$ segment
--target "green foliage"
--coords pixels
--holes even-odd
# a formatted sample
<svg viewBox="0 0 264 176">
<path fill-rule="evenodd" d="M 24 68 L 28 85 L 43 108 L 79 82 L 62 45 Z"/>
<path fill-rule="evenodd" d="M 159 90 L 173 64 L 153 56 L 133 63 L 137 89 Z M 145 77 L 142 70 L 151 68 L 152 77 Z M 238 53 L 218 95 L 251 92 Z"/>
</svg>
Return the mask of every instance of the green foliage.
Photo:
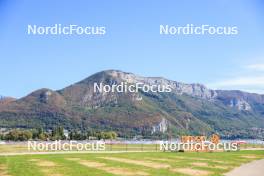
<svg viewBox="0 0 264 176">
<path fill-rule="evenodd" d="M 33 129 L 31 130 L 33 135 L 33 139 L 36 140 L 48 140 L 49 138 L 50 137 L 48 133 L 45 133 L 43 128 L 36 128 L 38 129 Z"/>
<path fill-rule="evenodd" d="M 67 138 L 64 134 L 64 128 L 60 126 L 58 126 L 53 128 L 51 134 L 49 134 L 42 129 L 43 128 L 32 129 L 30 130 L 16 129 L 9 131 L 6 135 L 2 134 L 0 134 L 0 140 L 21 141 L 32 140 L 30 139 L 37 140 L 64 140 Z M 69 133 L 69 139 L 72 140 L 79 140 L 96 139 L 100 140 L 101 139 L 116 139 L 118 135 L 117 134 L 116 132 L 112 131 L 97 131 L 89 130 L 81 132 L 81 131 L 74 130 Z"/>
<path fill-rule="evenodd" d="M 66 136 L 64 134 L 64 128 L 61 126 L 57 126 L 59 127 L 54 127 L 52 130 L 51 138 L 52 137 L 51 139 L 54 140 L 62 140 L 66 139 Z"/>
<path fill-rule="evenodd" d="M 18 130 L 16 129 L 11 131 L 3 137 L 5 141 L 6 140 L 19 141 L 23 141 L 32 139 L 32 132 L 28 130 Z"/>
<path fill-rule="evenodd" d="M 95 139 L 99 139 L 97 140 L 106 139 L 116 139 L 117 137 L 117 133 L 112 131 L 107 132 L 101 131 L 92 131 L 82 132 L 74 130 L 75 131 L 70 132 L 69 136 L 71 140 L 78 140 Z"/>
</svg>

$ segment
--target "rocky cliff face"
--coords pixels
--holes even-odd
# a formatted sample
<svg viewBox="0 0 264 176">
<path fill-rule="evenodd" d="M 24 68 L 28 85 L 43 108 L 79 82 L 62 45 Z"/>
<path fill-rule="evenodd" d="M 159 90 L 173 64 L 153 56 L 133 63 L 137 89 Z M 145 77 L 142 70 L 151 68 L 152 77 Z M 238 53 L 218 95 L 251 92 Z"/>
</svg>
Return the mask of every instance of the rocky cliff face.
<svg viewBox="0 0 264 176">
<path fill-rule="evenodd" d="M 117 80 L 132 83 L 142 82 L 142 83 L 151 85 L 155 84 L 156 85 L 170 85 L 170 88 L 171 86 L 173 92 L 179 95 L 186 94 L 195 97 L 202 98 L 208 100 L 219 100 L 229 106 L 237 109 L 243 111 L 251 111 L 252 109 L 250 102 L 253 102 L 264 103 L 264 95 L 252 94 L 240 91 L 219 91 L 209 89 L 204 86 L 205 85 L 199 84 L 187 84 L 175 81 L 170 80 L 160 77 L 144 77 L 138 76 L 134 74 L 115 70 L 110 70 L 105 72 L 105 74 L 109 74 L 109 75 Z M 100 74 L 102 73 L 97 73 Z"/>
<path fill-rule="evenodd" d="M 165 118 L 161 118 L 163 119 L 157 124 L 153 126 L 152 125 L 152 129 L 151 133 L 153 134 L 157 132 L 165 133 L 167 131 L 168 127 L 168 122 Z"/>
<path fill-rule="evenodd" d="M 248 111 L 252 110 L 248 99 L 256 101 L 260 103 L 264 103 L 263 96 L 240 92 L 233 95 L 232 91 L 219 91 L 208 89 L 204 85 L 200 84 L 187 84 L 175 81 L 170 80 L 160 77 L 144 77 L 129 73 L 116 70 L 109 70 L 107 71 L 99 72 L 84 80 L 78 83 L 74 88 L 71 86 L 67 88 L 62 90 L 65 94 L 75 95 L 74 96 L 79 94 L 71 89 L 78 89 L 78 92 L 85 92 L 86 95 L 80 94 L 81 97 L 77 100 L 81 104 L 94 105 L 95 108 L 100 104 L 112 102 L 116 104 L 118 99 L 118 94 L 104 93 L 93 93 L 93 84 L 95 81 L 99 82 L 103 82 L 107 84 L 117 84 L 121 82 L 125 82 L 133 84 L 137 83 L 141 83 L 149 85 L 168 85 L 172 88 L 172 92 L 178 95 L 182 95 L 184 94 L 199 98 L 205 99 L 210 101 L 219 100 L 231 107 L 241 110 Z M 134 100 L 138 97 L 138 95 L 130 93 L 127 98 Z M 71 97 L 70 99 L 76 99 Z"/>
<path fill-rule="evenodd" d="M 231 107 L 234 107 L 238 109 L 238 110 L 249 111 L 252 109 L 249 103 L 242 99 L 234 99 L 230 100 L 230 102 L 229 106 Z"/>
<path fill-rule="evenodd" d="M 257 104 L 261 106 L 264 104 L 264 95 L 254 94 L 255 93 L 250 93 L 239 91 L 233 90 L 229 91 L 223 90 L 218 90 L 216 91 L 218 95 L 216 98 L 216 99 L 221 101 L 222 102 L 226 105 L 237 109 L 241 111 L 250 111 L 254 110 L 253 106 Z"/>
<path fill-rule="evenodd" d="M 200 84 L 187 84 L 175 81 L 170 80 L 160 77 L 144 77 L 133 74 L 115 70 L 110 70 L 105 72 L 107 74 L 116 79 L 121 81 L 125 81 L 131 83 L 135 83 L 140 82 L 145 84 L 154 85 L 170 85 L 173 91 L 174 92 L 180 95 L 183 94 L 187 94 L 193 96 L 202 98 L 207 99 L 212 99 L 216 97 L 217 96 L 217 92 L 213 90 L 211 90 Z M 103 73 L 99 73 L 97 74 L 101 74 Z"/>
</svg>

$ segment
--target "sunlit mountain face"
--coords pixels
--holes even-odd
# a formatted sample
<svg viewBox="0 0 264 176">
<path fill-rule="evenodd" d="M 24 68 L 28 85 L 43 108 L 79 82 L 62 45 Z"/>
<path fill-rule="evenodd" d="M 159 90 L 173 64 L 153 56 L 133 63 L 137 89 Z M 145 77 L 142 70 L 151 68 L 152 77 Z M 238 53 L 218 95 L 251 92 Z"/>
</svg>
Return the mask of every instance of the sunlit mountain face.
<svg viewBox="0 0 264 176">
<path fill-rule="evenodd" d="M 218 133 L 222 136 L 228 138 L 250 138 L 263 136 L 264 132 L 264 95 L 247 93 L 242 91 L 212 90 L 207 88 L 201 84 L 187 84 L 160 77 L 145 77 L 134 74 L 116 70 L 109 70 L 96 73 L 81 81 L 60 90 L 53 90 L 45 88 L 37 90 L 20 99 L 6 98 L 0 97 L 0 127 L 6 127 L 33 128 L 41 126 L 47 130 L 57 125 L 63 126 L 70 130 L 74 129 L 83 130 L 92 129 L 99 130 L 112 130 L 117 132 L 121 136 L 125 134 L 129 136 L 138 135 L 149 136 L 174 134 L 176 136 L 180 134 L 203 134 Z M 137 91 L 95 91 L 95 83 L 105 85 L 111 87 L 119 85 L 135 85 L 139 83 L 148 87 L 157 87 L 162 86 L 169 87 L 171 91 L 144 91 L 140 89 Z"/>
</svg>

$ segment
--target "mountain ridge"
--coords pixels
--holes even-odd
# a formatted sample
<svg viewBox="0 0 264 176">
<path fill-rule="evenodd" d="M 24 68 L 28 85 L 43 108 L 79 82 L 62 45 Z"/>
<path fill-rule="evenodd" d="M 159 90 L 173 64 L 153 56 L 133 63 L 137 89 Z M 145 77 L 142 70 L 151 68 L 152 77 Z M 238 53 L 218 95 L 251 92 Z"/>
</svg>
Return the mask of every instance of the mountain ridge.
<svg viewBox="0 0 264 176">
<path fill-rule="evenodd" d="M 255 137 L 253 136 L 263 137 L 262 129 L 264 128 L 264 95 L 255 94 L 239 91 L 217 90 L 212 90 L 201 84 L 188 84 L 166 79 L 162 77 L 144 77 L 130 73 L 117 70 L 106 70 L 94 74 L 76 83 L 59 90 L 41 89 L 37 90 L 22 98 L 5 104 L 0 104 L 0 123 L 2 127 L 17 127 L 30 128 L 37 125 L 46 128 L 50 128 L 55 125 L 61 125 L 69 129 L 91 129 L 114 130 L 122 134 L 134 135 L 138 134 L 149 135 L 160 133 L 168 133 L 169 126 L 170 133 L 179 134 L 183 133 L 190 134 L 200 134 L 216 132 L 226 137 L 244 136 Z M 139 82 L 150 85 L 156 84 L 161 85 L 170 85 L 173 90 L 169 93 L 157 93 L 140 91 L 136 93 L 102 93 L 94 92 L 93 87 L 94 82 L 113 85 L 122 82 L 126 82 L 132 84 Z M 247 132 L 253 129 L 257 129 L 251 135 Z M 139 96 L 143 98 L 142 101 L 137 101 Z M 232 134 L 235 129 L 237 134 Z"/>
</svg>

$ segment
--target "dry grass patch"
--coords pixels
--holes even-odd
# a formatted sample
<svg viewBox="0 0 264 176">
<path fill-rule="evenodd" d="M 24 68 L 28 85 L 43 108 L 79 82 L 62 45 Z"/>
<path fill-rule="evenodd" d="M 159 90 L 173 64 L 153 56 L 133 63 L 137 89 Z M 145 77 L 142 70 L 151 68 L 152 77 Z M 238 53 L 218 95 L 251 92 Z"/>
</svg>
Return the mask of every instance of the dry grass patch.
<svg viewBox="0 0 264 176">
<path fill-rule="evenodd" d="M 48 169 L 41 169 L 41 173 L 42 172 L 48 175 L 49 176 L 64 176 L 62 174 L 56 173 L 50 173 L 52 172 Z"/>
<path fill-rule="evenodd" d="M 8 167 L 6 165 L 2 164 L 0 164 L 0 176 L 10 176 L 7 171 Z"/>
<path fill-rule="evenodd" d="M 3 164 L 0 164 L 0 171 L 6 170 L 7 168 L 7 166 Z"/>
<path fill-rule="evenodd" d="M 63 174 L 58 173 L 54 172 L 56 173 L 53 173 L 55 167 L 56 168 L 58 166 L 55 162 L 39 159 L 30 159 L 32 160 L 28 160 L 35 163 L 34 164 L 40 167 L 40 171 L 44 173 L 46 174 L 44 175 L 53 176 L 63 176 Z"/>
<path fill-rule="evenodd" d="M 149 174 L 145 172 L 141 171 L 134 171 L 130 169 L 121 168 L 111 167 L 105 167 L 100 169 L 103 170 L 106 172 L 111 173 L 116 175 L 131 176 L 148 176 Z"/>
<path fill-rule="evenodd" d="M 80 160 L 79 163 L 85 166 L 90 167 L 96 167 L 97 168 L 106 166 L 106 164 L 98 162 L 84 160 Z"/>
<path fill-rule="evenodd" d="M 82 159 L 78 158 L 65 158 L 68 160 L 73 161 L 78 161 Z"/>
<path fill-rule="evenodd" d="M 4 171 L 2 172 L 1 170 L 0 176 L 11 176 L 6 172 L 8 171 Z"/>
<path fill-rule="evenodd" d="M 39 159 L 31 159 L 28 161 L 35 162 L 39 162 L 41 160 Z"/>
<path fill-rule="evenodd" d="M 192 166 L 205 167 L 213 168 L 220 169 L 228 169 L 229 167 L 228 166 L 218 165 L 208 165 L 208 163 L 198 162 L 193 163 L 191 164 Z"/>
<path fill-rule="evenodd" d="M 210 167 L 218 169 L 229 169 L 229 167 L 228 166 L 218 165 L 212 165 L 214 166 L 210 166 Z"/>
<path fill-rule="evenodd" d="M 53 167 L 57 166 L 57 164 L 53 162 L 49 161 L 38 161 L 40 162 L 36 163 L 37 166 L 44 167 Z"/>
<path fill-rule="evenodd" d="M 218 160 L 212 160 L 212 162 L 222 164 L 228 164 L 233 162 L 224 161 Z"/>
<path fill-rule="evenodd" d="M 195 157 L 191 157 L 185 156 L 187 157 L 179 156 L 174 156 L 173 158 L 181 160 L 195 160 L 204 161 L 208 161 L 211 159 L 201 158 Z"/>
<path fill-rule="evenodd" d="M 255 159 L 259 157 L 255 155 L 243 155 L 240 157 L 248 159 Z"/>
<path fill-rule="evenodd" d="M 175 169 L 172 169 L 172 171 L 188 175 L 195 176 L 207 176 L 211 174 L 212 174 L 212 173 L 208 171 L 195 169 L 189 168 L 179 168 Z"/>
<path fill-rule="evenodd" d="M 141 171 L 135 171 L 131 169 L 122 168 L 114 167 L 110 167 L 108 166 L 104 163 L 92 161 L 84 160 L 79 159 L 81 158 L 68 158 L 68 160 L 76 161 L 80 164 L 84 166 L 94 168 L 105 171 L 106 172 L 117 175 L 128 176 L 148 176 L 149 174 L 145 172 Z"/>
<path fill-rule="evenodd" d="M 170 159 L 162 158 L 145 158 L 143 159 L 150 160 L 158 161 L 169 162 L 179 162 L 179 160 Z"/>
<path fill-rule="evenodd" d="M 206 161 L 210 161 L 212 159 L 200 158 L 188 158 L 194 160 Z"/>
<path fill-rule="evenodd" d="M 136 160 L 121 158 L 109 157 L 99 157 L 103 159 L 110 160 L 120 162 L 126 163 L 128 164 L 132 164 L 148 167 L 158 169 L 168 168 L 172 166 L 168 165 L 170 164 L 160 163 L 148 161 Z"/>
<path fill-rule="evenodd" d="M 57 164 L 51 161 L 44 160 L 38 159 L 32 159 L 28 161 L 35 162 L 36 165 L 42 167 L 53 167 L 57 166 Z"/>
<path fill-rule="evenodd" d="M 204 167 L 208 167 L 208 163 L 198 162 L 194 162 L 196 163 L 191 163 L 191 165 L 195 166 Z"/>
</svg>

